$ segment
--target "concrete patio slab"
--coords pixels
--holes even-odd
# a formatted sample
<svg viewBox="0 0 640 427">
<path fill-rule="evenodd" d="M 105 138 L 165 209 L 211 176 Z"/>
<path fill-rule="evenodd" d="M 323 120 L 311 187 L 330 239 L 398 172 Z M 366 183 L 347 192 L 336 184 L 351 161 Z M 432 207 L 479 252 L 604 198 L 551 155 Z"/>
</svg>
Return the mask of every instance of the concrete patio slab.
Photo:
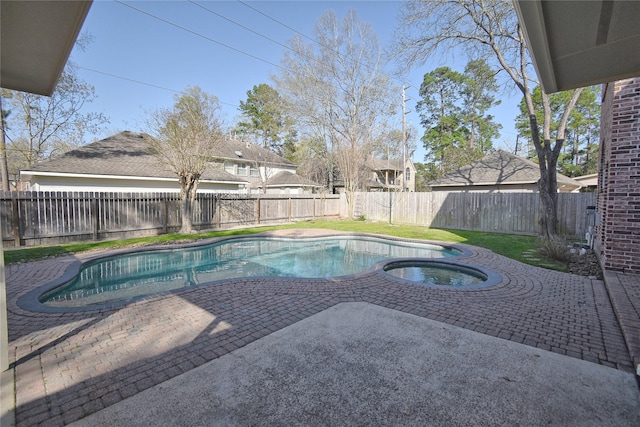
<svg viewBox="0 0 640 427">
<path fill-rule="evenodd" d="M 519 425 L 640 426 L 640 397 L 634 374 L 569 357 L 375 305 L 362 303 L 341 303 L 273 333 L 244 347 L 146 390 L 72 424 L 76 426 L 237 425 L 438 425 Z"/>
</svg>

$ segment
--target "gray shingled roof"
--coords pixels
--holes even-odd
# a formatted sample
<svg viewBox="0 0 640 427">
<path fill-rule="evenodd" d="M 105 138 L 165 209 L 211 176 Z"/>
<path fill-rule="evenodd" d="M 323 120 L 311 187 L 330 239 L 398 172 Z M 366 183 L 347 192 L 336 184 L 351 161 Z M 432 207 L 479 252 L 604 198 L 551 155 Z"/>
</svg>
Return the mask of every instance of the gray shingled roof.
<svg viewBox="0 0 640 427">
<path fill-rule="evenodd" d="M 112 136 L 68 152 L 62 155 L 41 163 L 24 172 L 44 172 L 117 176 L 127 176 L 161 178 L 176 178 L 175 174 L 167 167 L 159 162 L 147 142 L 151 138 L 148 134 L 125 131 Z M 229 182 L 247 182 L 246 180 L 226 172 L 220 167 L 212 166 L 207 169 L 200 179 L 205 180 Z"/>
<path fill-rule="evenodd" d="M 404 170 L 403 163 L 402 159 L 381 159 L 373 156 L 368 158 L 365 165 L 373 171 L 386 171 L 384 170 L 400 171 L 400 172 Z"/>
<path fill-rule="evenodd" d="M 226 160 L 254 162 L 265 164 L 295 167 L 295 164 L 271 151 L 264 148 L 258 145 L 244 141 L 229 139 L 223 144 L 221 144 L 214 158 L 222 160 Z"/>
<path fill-rule="evenodd" d="M 539 166 L 533 162 L 502 150 L 497 150 L 481 159 L 459 169 L 429 183 L 430 187 L 451 186 L 460 186 L 508 184 L 528 184 L 537 183 L 540 177 Z M 582 185 L 580 183 L 564 175 L 557 173 L 558 184 L 578 188 Z"/>
<path fill-rule="evenodd" d="M 286 171 L 281 171 L 276 174 L 272 177 L 267 180 L 267 187 L 291 186 L 300 187 L 322 187 L 322 185 L 305 178 L 296 174 Z"/>
</svg>

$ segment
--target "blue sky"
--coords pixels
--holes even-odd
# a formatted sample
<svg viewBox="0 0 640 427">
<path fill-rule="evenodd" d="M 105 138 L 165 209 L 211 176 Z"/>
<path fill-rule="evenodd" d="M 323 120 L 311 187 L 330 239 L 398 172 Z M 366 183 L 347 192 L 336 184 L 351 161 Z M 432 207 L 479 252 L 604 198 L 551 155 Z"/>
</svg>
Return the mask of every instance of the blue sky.
<svg viewBox="0 0 640 427">
<path fill-rule="evenodd" d="M 341 18 L 349 9 L 355 9 L 360 19 L 371 24 L 383 47 L 390 45 L 401 6 L 401 1 L 234 1 L 169 1 L 129 1 L 95 0 L 84 24 L 83 31 L 92 34 L 93 40 L 86 51 L 74 50 L 71 57 L 79 69 L 81 78 L 95 87 L 97 98 L 88 108 L 93 111 L 101 112 L 111 120 L 99 139 L 123 130 L 144 130 L 144 120 L 151 111 L 173 105 L 174 95 L 188 86 L 198 86 L 219 98 L 227 124 L 234 123 L 238 113 L 237 107 L 253 86 L 262 83 L 273 84 L 269 77 L 277 72 L 287 41 L 297 34 L 291 29 L 310 37 L 314 25 L 325 12 L 332 10 Z M 419 136 L 423 133 L 415 107 L 418 97 L 418 89 L 425 73 L 444 65 L 462 71 L 466 62 L 452 63 L 443 58 L 435 58 L 424 65 L 416 68 L 403 80 L 394 80 L 396 86 L 409 85 L 408 120 L 417 129 Z M 496 148 L 511 149 L 515 142 L 514 119 L 519 97 L 503 97 L 502 104 L 491 112 L 503 126 L 501 137 L 495 143 Z M 414 161 L 424 162 L 424 150 L 418 140 Z M 398 112 L 402 95 L 398 90 Z"/>
</svg>

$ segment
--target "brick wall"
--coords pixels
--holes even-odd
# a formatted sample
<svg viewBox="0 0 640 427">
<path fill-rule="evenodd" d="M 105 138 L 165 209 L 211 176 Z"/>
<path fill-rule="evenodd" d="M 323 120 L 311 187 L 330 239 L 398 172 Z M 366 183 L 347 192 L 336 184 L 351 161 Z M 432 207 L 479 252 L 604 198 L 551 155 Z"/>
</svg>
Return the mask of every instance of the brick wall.
<svg viewBox="0 0 640 427">
<path fill-rule="evenodd" d="M 604 86 L 602 108 L 599 183 L 599 189 L 597 209 L 600 220 L 597 230 L 596 248 L 604 268 L 612 270 L 640 273 L 640 77 L 610 83 Z"/>
</svg>

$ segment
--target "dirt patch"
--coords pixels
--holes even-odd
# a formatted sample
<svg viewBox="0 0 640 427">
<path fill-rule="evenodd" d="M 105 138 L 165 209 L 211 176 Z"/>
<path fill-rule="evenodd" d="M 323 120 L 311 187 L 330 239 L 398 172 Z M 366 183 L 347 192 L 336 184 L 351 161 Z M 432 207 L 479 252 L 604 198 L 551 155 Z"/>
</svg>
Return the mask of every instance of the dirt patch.
<svg viewBox="0 0 640 427">
<path fill-rule="evenodd" d="M 601 280 L 603 279 L 603 273 L 597 258 L 593 250 L 591 249 L 586 249 L 582 251 L 576 251 L 576 253 L 572 253 L 571 258 L 567 265 L 568 272 L 575 274 L 589 277 L 593 276 Z"/>
</svg>

